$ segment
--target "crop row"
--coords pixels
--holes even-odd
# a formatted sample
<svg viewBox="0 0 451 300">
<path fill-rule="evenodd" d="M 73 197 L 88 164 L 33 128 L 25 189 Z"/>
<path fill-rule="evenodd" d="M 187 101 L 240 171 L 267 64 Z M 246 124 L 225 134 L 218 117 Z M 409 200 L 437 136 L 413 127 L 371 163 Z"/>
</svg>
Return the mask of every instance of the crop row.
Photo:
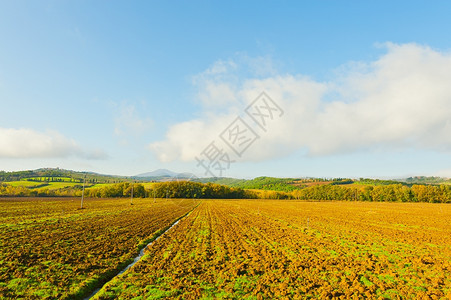
<svg viewBox="0 0 451 300">
<path fill-rule="evenodd" d="M 85 200 L 84 209 L 78 209 L 81 199 L 0 199 L 0 298 L 54 299 L 81 298 L 111 277 L 130 262 L 137 253 L 139 248 L 144 246 L 152 237 L 191 209 L 193 203 L 189 202 L 185 205 L 168 201 L 149 199 L 135 199 L 132 206 L 130 200 L 118 199 Z"/>
<path fill-rule="evenodd" d="M 235 201 L 206 200 L 185 219 L 149 247 L 144 258 L 127 272 L 107 284 L 95 299 L 153 299 L 167 297 L 185 299 L 196 299 L 204 297 L 232 299 L 315 298 L 346 299 L 355 297 L 372 299 L 395 298 L 439 298 L 451 296 L 451 230 L 449 223 L 451 216 L 451 209 L 448 205 L 419 203 L 412 204 L 392 203 L 265 201 L 240 200 Z"/>
</svg>

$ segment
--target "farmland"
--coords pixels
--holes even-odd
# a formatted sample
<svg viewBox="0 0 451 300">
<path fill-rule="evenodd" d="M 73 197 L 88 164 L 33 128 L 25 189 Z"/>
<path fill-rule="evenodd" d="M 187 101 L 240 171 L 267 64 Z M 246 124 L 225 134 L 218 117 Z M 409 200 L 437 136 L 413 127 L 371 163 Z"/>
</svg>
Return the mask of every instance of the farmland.
<svg viewBox="0 0 451 300">
<path fill-rule="evenodd" d="M 94 299 L 147 299 L 173 297 L 184 299 L 211 298 L 257 299 L 270 298 L 328 298 L 345 299 L 354 297 L 365 298 L 441 298 L 451 296 L 451 207 L 445 204 L 407 203 L 321 202 L 233 200 L 211 200 L 205 201 L 177 225 L 148 248 L 145 257 L 127 272 L 109 282 Z"/>
<path fill-rule="evenodd" d="M 451 296 L 451 208 L 448 204 L 345 202 L 340 201 L 314 202 L 288 200 L 231 200 L 135 199 L 131 206 L 130 199 L 85 199 L 85 209 L 80 210 L 80 198 L 0 198 L 0 298 L 55 299 L 81 299 L 112 278 L 92 299 L 155 299 L 167 297 L 185 299 L 209 298 L 246 299 L 291 298 L 326 298 L 345 299 L 354 297 L 365 298 L 442 298 Z M 118 272 L 131 262 L 141 248 L 185 214 L 181 221 L 148 247 L 140 261 L 121 275 L 114 277 Z"/>
<path fill-rule="evenodd" d="M 21 181 L 15 181 L 8 184 L 15 187 L 37 188 L 44 187 L 51 190 L 55 190 L 67 187 L 71 187 L 80 186 L 80 183 L 74 182 L 60 181 L 62 182 L 49 182 L 31 181 L 27 181 L 23 180 Z"/>
<path fill-rule="evenodd" d="M 86 199 L 84 203 L 85 209 L 80 209 L 80 199 L 68 198 L 10 198 L 0 200 L 0 298 L 55 299 L 75 299 L 83 297 L 99 284 L 106 281 L 134 259 L 138 251 L 159 233 L 192 208 L 194 203 L 192 201 L 178 202 L 149 199 L 135 199 L 132 206 L 129 199 Z"/>
</svg>

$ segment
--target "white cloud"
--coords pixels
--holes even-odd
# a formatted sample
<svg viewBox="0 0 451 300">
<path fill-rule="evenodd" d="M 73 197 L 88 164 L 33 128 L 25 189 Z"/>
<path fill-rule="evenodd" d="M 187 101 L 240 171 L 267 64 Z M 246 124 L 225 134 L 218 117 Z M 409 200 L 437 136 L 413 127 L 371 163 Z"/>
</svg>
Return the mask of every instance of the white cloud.
<svg viewBox="0 0 451 300">
<path fill-rule="evenodd" d="M 222 132 L 237 115 L 243 115 L 244 108 L 263 90 L 284 109 L 285 115 L 268 126 L 268 132 L 259 131 L 261 139 L 247 150 L 242 160 L 260 160 L 282 156 L 303 148 L 308 155 L 326 155 L 338 153 L 351 153 L 357 151 L 387 151 L 403 149 L 422 149 L 451 152 L 451 53 L 435 51 L 429 47 L 413 44 L 398 45 L 389 43 L 385 45 L 387 52 L 375 61 L 352 63 L 341 68 L 339 74 L 329 82 L 318 82 L 301 75 L 271 75 L 264 78 L 243 76 L 235 71 L 240 68 L 236 62 L 218 63 L 195 79 L 203 109 L 202 118 L 174 125 L 168 131 L 166 139 L 150 146 L 161 160 L 192 160 L 213 140 Z"/>
<path fill-rule="evenodd" d="M 237 67 L 237 65 L 234 61 L 230 60 L 226 61 L 220 60 L 216 62 L 210 67 L 205 71 L 196 77 L 198 77 L 204 75 L 213 76 L 211 75 L 217 76 L 223 74 L 230 74 L 233 69 L 234 71 Z"/>
<path fill-rule="evenodd" d="M 114 133 L 119 136 L 130 135 L 139 135 L 143 133 L 147 130 L 152 127 L 153 123 L 149 117 L 143 117 L 139 111 L 134 104 L 129 104 L 125 102 L 121 102 L 120 104 L 113 104 L 115 111 L 114 121 L 115 123 Z"/>
<path fill-rule="evenodd" d="M 199 100 L 203 106 L 210 110 L 222 110 L 237 107 L 241 104 L 239 95 L 242 81 L 242 77 L 249 77 L 258 78 L 266 76 L 270 74 L 275 74 L 275 68 L 272 59 L 268 57 L 261 57 L 251 58 L 244 54 L 237 54 L 237 61 L 229 60 L 225 61 L 221 60 L 217 61 L 213 65 L 203 72 L 193 77 L 192 84 L 198 88 L 197 100 Z"/>
<path fill-rule="evenodd" d="M 104 159 L 107 155 L 102 151 L 98 150 L 92 151 L 84 151 L 74 140 L 67 138 L 55 131 L 40 132 L 30 129 L 0 128 L 0 158 L 59 158 L 73 156 L 89 159 Z"/>
</svg>

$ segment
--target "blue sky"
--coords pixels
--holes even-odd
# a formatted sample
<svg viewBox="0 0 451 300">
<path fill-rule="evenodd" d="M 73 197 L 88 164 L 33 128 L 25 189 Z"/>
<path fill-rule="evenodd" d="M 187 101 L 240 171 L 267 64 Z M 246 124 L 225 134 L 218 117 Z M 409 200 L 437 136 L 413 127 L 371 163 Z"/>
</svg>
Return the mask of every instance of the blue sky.
<svg viewBox="0 0 451 300">
<path fill-rule="evenodd" d="M 0 170 L 15 170 L 54 167 L 122 175 L 132 175 L 160 168 L 192 172 L 201 176 L 207 171 L 196 161 L 212 141 L 232 163 L 220 161 L 224 169 L 220 175 L 246 178 L 259 176 L 380 177 L 388 178 L 415 175 L 451 176 L 451 90 L 451 40 L 449 36 L 451 4 L 446 1 L 298 1 L 239 1 L 225 2 L 193 1 L 179 2 L 157 1 L 0 1 Z M 238 115 L 250 125 L 259 137 L 239 158 L 219 136 Z M 244 110 L 264 91 L 284 111 L 283 115 L 270 121 L 266 130 L 256 127 Z M 220 172 L 215 161 L 209 161 L 211 170 L 216 176 Z"/>
</svg>

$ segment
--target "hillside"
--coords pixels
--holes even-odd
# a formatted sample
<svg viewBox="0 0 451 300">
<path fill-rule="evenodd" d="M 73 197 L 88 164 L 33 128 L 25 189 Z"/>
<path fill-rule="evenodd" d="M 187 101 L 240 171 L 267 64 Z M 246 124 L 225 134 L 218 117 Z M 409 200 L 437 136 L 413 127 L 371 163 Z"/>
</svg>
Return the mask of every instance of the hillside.
<svg viewBox="0 0 451 300">
<path fill-rule="evenodd" d="M 313 186 L 334 184 L 351 184 L 355 182 L 350 179 L 344 179 L 340 178 L 332 179 L 310 178 L 280 178 L 261 176 L 263 177 L 258 177 L 248 180 L 244 179 L 226 178 L 207 178 L 199 179 L 200 182 L 210 182 L 224 185 L 232 187 L 247 189 L 267 190 L 285 192 L 289 192 Z"/>
<path fill-rule="evenodd" d="M 451 184 L 451 179 L 449 178 L 438 177 L 432 176 L 426 177 L 428 176 L 413 176 L 415 177 L 410 177 L 405 179 L 401 179 L 398 181 L 402 181 L 405 182 L 409 184 Z"/>
<path fill-rule="evenodd" d="M 83 183 L 84 179 L 88 183 L 96 184 L 101 183 L 113 183 L 127 181 L 128 177 L 99 174 L 92 172 L 83 172 L 54 168 L 43 168 L 35 170 L 19 171 L 8 172 L 0 171 L 0 182 L 28 181 L 37 182 L 70 182 Z"/>
</svg>

